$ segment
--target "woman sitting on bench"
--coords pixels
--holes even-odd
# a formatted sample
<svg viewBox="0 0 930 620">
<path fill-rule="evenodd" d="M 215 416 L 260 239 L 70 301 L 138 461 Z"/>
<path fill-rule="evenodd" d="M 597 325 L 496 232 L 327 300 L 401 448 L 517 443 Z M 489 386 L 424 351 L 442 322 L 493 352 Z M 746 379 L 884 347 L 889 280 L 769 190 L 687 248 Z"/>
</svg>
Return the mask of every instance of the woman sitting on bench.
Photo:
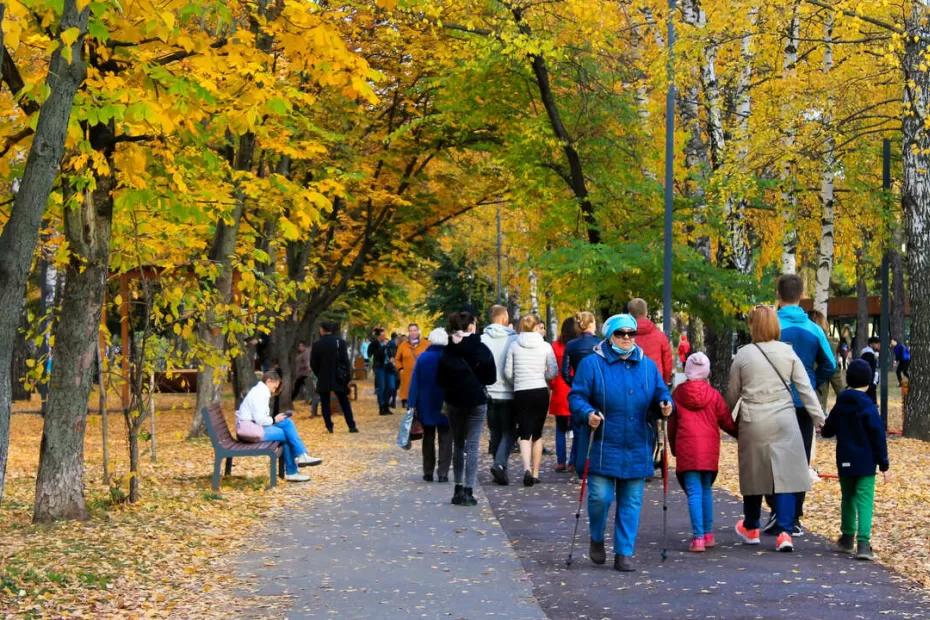
<svg viewBox="0 0 930 620">
<path fill-rule="evenodd" d="M 263 373 L 262 380 L 251 389 L 242 402 L 236 414 L 238 428 L 240 423 L 251 422 L 261 427 L 263 432 L 263 437 L 257 439 L 261 441 L 276 441 L 282 443 L 285 468 L 285 480 L 295 482 L 309 481 L 311 477 L 298 473 L 298 467 L 319 465 L 323 460 L 309 455 L 288 412 L 279 414 L 273 418 L 270 412 L 270 402 L 272 397 L 281 388 L 281 378 L 277 371 L 272 370 Z"/>
</svg>

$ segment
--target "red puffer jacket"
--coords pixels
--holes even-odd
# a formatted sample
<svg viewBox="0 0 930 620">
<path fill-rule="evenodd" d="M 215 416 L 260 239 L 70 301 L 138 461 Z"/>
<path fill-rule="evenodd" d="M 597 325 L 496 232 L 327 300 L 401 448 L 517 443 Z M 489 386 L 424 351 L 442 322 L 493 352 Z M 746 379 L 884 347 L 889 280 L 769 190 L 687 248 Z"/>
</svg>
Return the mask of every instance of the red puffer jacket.
<svg viewBox="0 0 930 620">
<path fill-rule="evenodd" d="M 570 416 L 570 410 L 568 404 L 568 395 L 571 389 L 561 376 L 561 371 L 556 378 L 548 382 L 551 389 L 549 413 L 556 416 Z M 565 349 L 565 345 L 559 341 L 553 341 L 552 346 L 556 358 L 558 369 L 562 367 Z"/>
<path fill-rule="evenodd" d="M 693 381 L 689 380 L 679 386 L 673 393 L 672 397 L 676 407 L 668 421 L 668 436 L 672 453 L 676 458 L 676 473 L 680 474 L 687 471 L 717 471 L 720 451 L 720 428 L 736 437 L 737 425 L 732 419 L 730 411 L 722 396 L 707 381 L 699 380 Z"/>
<path fill-rule="evenodd" d="M 637 322 L 637 330 L 636 343 L 643 351 L 656 365 L 666 384 L 670 383 L 672 378 L 673 364 L 671 346 L 667 337 L 652 321 L 645 317 L 638 317 Z"/>
</svg>

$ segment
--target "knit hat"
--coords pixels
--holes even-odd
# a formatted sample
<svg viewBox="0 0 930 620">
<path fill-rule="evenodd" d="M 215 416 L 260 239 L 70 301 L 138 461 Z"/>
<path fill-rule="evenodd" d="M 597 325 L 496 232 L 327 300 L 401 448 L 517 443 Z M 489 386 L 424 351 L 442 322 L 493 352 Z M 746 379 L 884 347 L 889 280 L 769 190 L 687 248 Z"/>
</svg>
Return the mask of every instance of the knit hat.
<svg viewBox="0 0 930 620">
<path fill-rule="evenodd" d="M 710 362 L 707 356 L 701 352 L 697 352 L 692 354 L 687 358 L 685 366 L 685 372 L 687 379 L 692 381 L 697 380 L 703 380 L 707 379 L 710 373 Z"/>
<path fill-rule="evenodd" d="M 448 345 L 449 338 L 448 334 L 446 330 L 442 328 L 436 328 L 430 332 L 428 338 L 429 342 L 433 345 L 444 346 Z"/>
<path fill-rule="evenodd" d="M 602 326 L 602 334 L 605 338 L 609 338 L 613 333 L 615 331 L 619 329 L 637 330 L 637 321 L 631 314 L 616 314 L 607 319 Z"/>
<path fill-rule="evenodd" d="M 857 388 L 869 386 L 872 382 L 873 374 L 871 367 L 864 359 L 854 359 L 849 365 L 846 374 L 847 385 L 851 388 Z"/>
</svg>

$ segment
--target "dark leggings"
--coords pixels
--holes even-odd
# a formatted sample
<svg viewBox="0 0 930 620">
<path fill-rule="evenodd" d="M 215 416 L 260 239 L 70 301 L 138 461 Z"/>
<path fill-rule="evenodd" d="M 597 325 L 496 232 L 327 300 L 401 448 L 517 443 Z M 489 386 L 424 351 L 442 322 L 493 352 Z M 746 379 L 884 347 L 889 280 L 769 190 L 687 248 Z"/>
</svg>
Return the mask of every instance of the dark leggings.
<svg viewBox="0 0 930 620">
<path fill-rule="evenodd" d="M 537 440 L 541 438 L 548 412 L 549 404 L 549 391 L 547 387 L 527 390 L 514 391 L 514 412 L 516 420 L 518 437 L 522 440 Z"/>
</svg>

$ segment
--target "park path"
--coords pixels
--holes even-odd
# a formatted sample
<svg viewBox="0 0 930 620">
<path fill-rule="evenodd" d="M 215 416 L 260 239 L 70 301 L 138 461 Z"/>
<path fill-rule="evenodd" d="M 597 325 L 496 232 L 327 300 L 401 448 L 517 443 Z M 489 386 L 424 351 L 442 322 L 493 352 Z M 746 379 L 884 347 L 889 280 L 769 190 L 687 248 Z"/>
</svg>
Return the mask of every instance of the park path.
<svg viewBox="0 0 930 620">
<path fill-rule="evenodd" d="M 742 505 L 720 489 L 717 493 L 718 548 L 701 555 L 687 552 L 689 532 L 685 499 L 674 480 L 670 487 L 668 560 L 661 563 L 662 520 L 660 480 L 647 484 L 636 559 L 637 573 L 619 574 L 607 566 L 595 566 L 587 559 L 587 522 L 583 514 L 573 568 L 564 567 L 579 487 L 572 475 L 552 473 L 552 457 L 547 455 L 542 484 L 530 488 L 493 485 L 484 463 L 476 509 L 450 506 L 451 484 L 425 483 L 420 478 L 420 456 L 417 444 L 409 453 L 396 449 L 341 496 L 313 503 L 268 528 L 267 547 L 241 558 L 237 569 L 254 585 L 257 596 L 278 602 L 276 617 L 301 618 L 506 618 L 510 619 L 613 618 L 928 618 L 926 594 L 881 565 L 859 562 L 831 551 L 827 540 L 809 535 L 797 539 L 794 554 L 772 552 L 772 539 L 763 539 L 763 547 L 746 547 L 738 542 L 732 528 Z M 281 595 L 288 595 L 283 610 Z M 517 454 L 511 464 L 519 468 Z"/>
</svg>

